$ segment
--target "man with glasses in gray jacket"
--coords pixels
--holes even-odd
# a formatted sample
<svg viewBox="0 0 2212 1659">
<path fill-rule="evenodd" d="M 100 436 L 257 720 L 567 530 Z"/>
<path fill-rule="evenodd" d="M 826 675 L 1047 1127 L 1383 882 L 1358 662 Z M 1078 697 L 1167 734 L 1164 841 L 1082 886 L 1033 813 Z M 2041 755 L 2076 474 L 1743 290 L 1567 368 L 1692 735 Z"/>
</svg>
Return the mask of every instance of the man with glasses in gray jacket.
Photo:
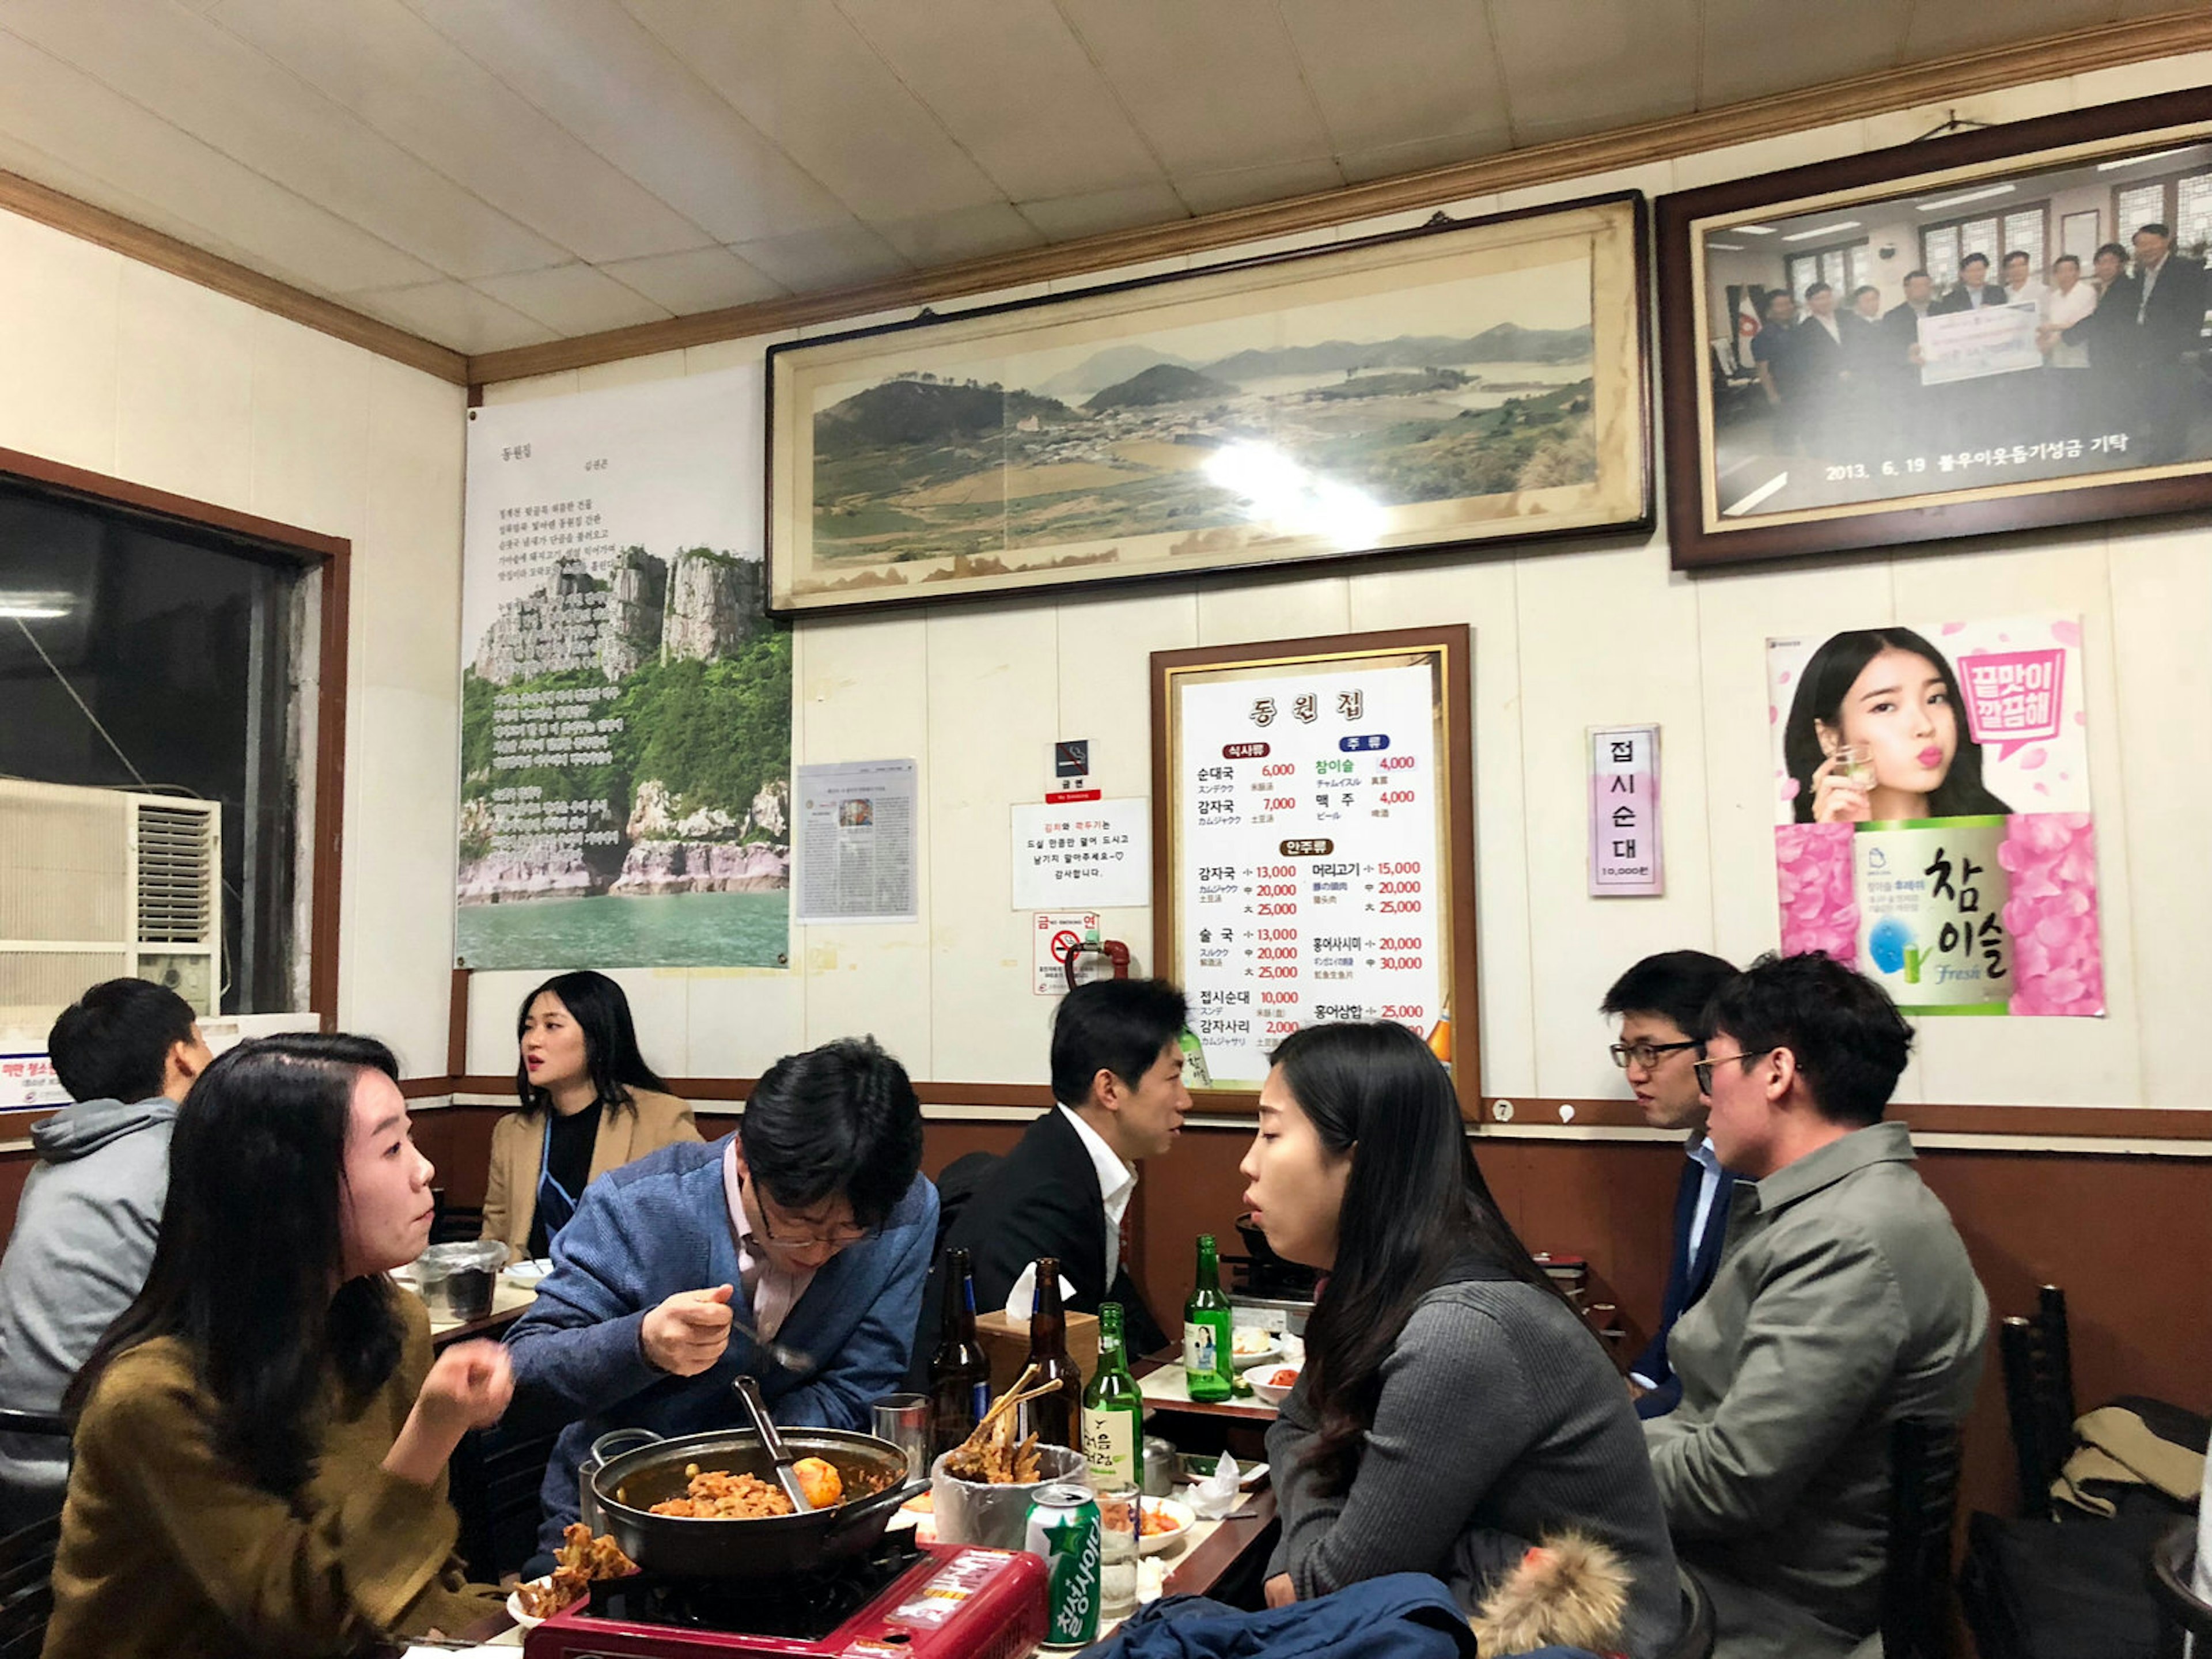
<svg viewBox="0 0 2212 1659">
<path fill-rule="evenodd" d="M 1707 1584 L 1716 1607 L 1718 1659 L 1840 1659 L 1876 1628 L 1887 1523 L 1891 1425 L 1904 1418 L 1957 1424 L 1969 1407 L 1982 1365 L 1989 1305 L 1947 1209 L 1920 1180 L 1906 1127 L 1881 1118 L 1909 1053 L 1912 1031 L 1879 987 L 1821 955 L 1763 958 L 1717 991 L 1705 1014 L 1704 1058 L 1695 1062 L 1715 1152 L 1737 1176 L 1725 1252 L 1710 1289 L 1674 1326 L 1668 1352 L 1683 1392 L 1675 1409 L 1644 1425 L 1656 1479 L 1678 1553 Z"/>
</svg>

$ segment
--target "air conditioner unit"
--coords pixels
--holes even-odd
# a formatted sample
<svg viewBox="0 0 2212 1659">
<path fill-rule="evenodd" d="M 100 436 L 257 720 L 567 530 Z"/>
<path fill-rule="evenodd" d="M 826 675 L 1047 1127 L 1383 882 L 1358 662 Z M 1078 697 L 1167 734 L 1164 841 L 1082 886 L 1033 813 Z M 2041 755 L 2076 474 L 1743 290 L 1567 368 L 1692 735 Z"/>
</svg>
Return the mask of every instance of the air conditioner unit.
<svg viewBox="0 0 2212 1659">
<path fill-rule="evenodd" d="M 137 975 L 172 988 L 204 1017 L 218 1012 L 222 985 L 221 844 L 219 805 L 204 800 L 0 779 L 0 1024 L 33 1024 L 50 1019 L 88 986 L 110 978 Z"/>
</svg>

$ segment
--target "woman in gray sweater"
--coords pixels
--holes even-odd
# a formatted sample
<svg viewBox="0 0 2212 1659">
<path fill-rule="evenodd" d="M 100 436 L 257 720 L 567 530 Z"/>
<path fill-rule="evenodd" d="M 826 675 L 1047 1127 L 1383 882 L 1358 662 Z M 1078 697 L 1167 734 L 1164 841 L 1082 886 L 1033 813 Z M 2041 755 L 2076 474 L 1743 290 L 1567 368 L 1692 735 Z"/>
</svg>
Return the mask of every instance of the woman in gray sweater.
<svg viewBox="0 0 2212 1659">
<path fill-rule="evenodd" d="M 1352 1583 L 1399 1571 L 1442 1577 L 1471 1611 L 1532 1545 L 1572 1530 L 1615 1550 L 1632 1578 L 1626 1632 L 1632 1659 L 1649 1659 L 1676 1636 L 1680 1609 L 1674 1559 L 1629 1394 L 1595 1336 L 1552 1288 L 1500 1214 L 1473 1159 L 1449 1075 L 1414 1033 L 1391 1023 L 1315 1026 L 1291 1036 L 1278 1049 L 1260 1098 L 1260 1128 L 1243 1167 L 1254 1216 L 1276 1252 L 1328 1274 L 1307 1334 L 1306 1366 L 1267 1441 L 1284 1530 L 1268 1571 L 1269 1605 L 1316 1597 Z"/>
</svg>

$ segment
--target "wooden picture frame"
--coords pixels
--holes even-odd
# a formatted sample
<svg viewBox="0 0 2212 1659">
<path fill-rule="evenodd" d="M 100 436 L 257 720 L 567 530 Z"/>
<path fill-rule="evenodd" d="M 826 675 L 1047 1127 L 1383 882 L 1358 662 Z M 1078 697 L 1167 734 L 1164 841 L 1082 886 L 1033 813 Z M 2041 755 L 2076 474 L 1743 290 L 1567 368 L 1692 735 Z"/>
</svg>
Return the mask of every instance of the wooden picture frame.
<svg viewBox="0 0 2212 1659">
<path fill-rule="evenodd" d="M 2053 296 L 2002 286 L 2003 253 L 2031 251 L 2030 282 L 2052 289 L 2066 222 L 2095 207 L 2112 226 L 2129 206 L 2148 208 L 2148 183 L 2212 173 L 2212 91 L 2198 89 L 1983 129 L 1662 198 L 1657 204 L 1660 334 L 1670 554 L 1676 568 L 1767 560 L 2192 509 L 2212 506 L 2212 406 L 2197 354 L 2203 332 L 2179 346 L 2192 294 L 2205 284 L 2200 249 L 2175 245 L 2160 270 L 2171 315 L 2129 328 L 2133 267 L 2117 280 L 2102 321 L 2060 329 Z M 1837 290 L 1835 322 L 1780 328 L 1745 319 L 1783 289 L 1796 301 L 1818 282 Z M 2160 201 L 2190 211 L 2186 225 L 2167 222 L 2192 243 L 2212 237 L 2194 185 L 2166 187 Z M 1978 303 L 1954 270 L 1977 252 L 1992 263 Z M 1876 289 L 1878 321 L 1848 315 L 1861 286 Z M 1927 313 L 1910 302 L 1908 274 L 1933 276 Z"/>
<path fill-rule="evenodd" d="M 1210 1066 L 1247 1057 L 1192 1093 L 1204 1111 L 1255 1112 L 1264 1051 L 1297 1025 L 1331 1018 L 1393 1018 L 1425 1030 L 1441 1007 L 1462 1116 L 1480 1121 L 1470 693 L 1472 631 L 1458 624 L 1152 653 L 1153 970 L 1186 988 L 1202 1046 L 1210 1030 L 1247 1019 L 1249 1030 L 1207 1048 Z M 1252 740 L 1220 744 L 1224 708 L 1248 702 Z M 1217 852 L 1235 835 L 1275 845 L 1248 868 Z M 1286 946 L 1298 951 L 1297 973 L 1269 981 L 1271 965 L 1244 956 Z M 1376 848 L 1426 848 L 1418 857 L 1376 858 Z M 1308 773 L 1331 767 L 1322 807 Z M 1310 968 L 1345 988 L 1333 992 L 1305 976 Z M 1240 936 L 1214 938 L 1216 912 Z M 1275 985 L 1297 1000 L 1272 1006 L 1266 998 Z M 1300 744 L 1328 760 L 1292 761 Z M 1275 748 L 1267 730 L 1297 737 Z M 1222 1001 L 1242 988 L 1249 1001 Z"/>
<path fill-rule="evenodd" d="M 1030 300 L 770 347 L 768 365 L 768 607 L 777 615 L 803 614 L 1481 544 L 1650 528 L 1654 514 L 1647 398 L 1646 204 L 1632 192 L 1388 234 Z"/>
</svg>

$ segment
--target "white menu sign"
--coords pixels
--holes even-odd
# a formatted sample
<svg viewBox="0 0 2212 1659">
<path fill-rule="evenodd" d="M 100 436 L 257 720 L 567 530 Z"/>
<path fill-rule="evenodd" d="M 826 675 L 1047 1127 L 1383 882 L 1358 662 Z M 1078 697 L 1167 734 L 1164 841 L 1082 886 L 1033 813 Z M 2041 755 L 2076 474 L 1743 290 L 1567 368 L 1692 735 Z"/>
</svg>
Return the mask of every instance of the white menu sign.
<svg viewBox="0 0 2212 1659">
<path fill-rule="evenodd" d="M 1368 668 L 1341 662 L 1267 678 L 1241 677 L 1182 686 L 1178 836 L 1180 968 L 1211 1074 L 1218 1084 L 1255 1085 L 1265 1078 L 1268 1050 L 1300 1025 L 1344 1020 L 1395 1019 L 1425 1036 L 1443 1015 L 1449 987 L 1439 762 L 1435 740 L 1436 674 L 1429 665 Z"/>
</svg>

